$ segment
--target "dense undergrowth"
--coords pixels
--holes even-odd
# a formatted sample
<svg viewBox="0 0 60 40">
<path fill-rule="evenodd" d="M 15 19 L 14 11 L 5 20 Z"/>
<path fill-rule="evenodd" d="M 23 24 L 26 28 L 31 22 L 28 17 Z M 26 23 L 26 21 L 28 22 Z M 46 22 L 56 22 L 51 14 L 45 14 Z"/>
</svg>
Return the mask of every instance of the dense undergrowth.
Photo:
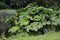
<svg viewBox="0 0 60 40">
<path fill-rule="evenodd" d="M 49 9 L 49 8 L 46 8 L 42 6 L 38 6 L 34 4 L 31 4 L 25 7 L 25 8 L 18 9 L 16 10 L 15 14 L 12 15 L 10 18 L 7 19 L 5 22 L 5 23 L 7 23 L 11 25 L 11 27 L 10 26 L 8 30 L 6 30 L 8 28 L 4 29 L 4 30 L 2 30 L 4 28 L 0 29 L 1 31 L 3 31 L 2 37 L 3 37 L 3 39 L 6 39 L 5 36 L 6 35 L 6 37 L 11 37 L 11 36 L 15 36 L 19 34 L 20 37 L 23 34 L 24 37 L 25 35 L 40 35 L 40 34 L 44 34 L 50 32 L 51 31 L 57 32 L 60 31 L 60 13 L 59 13 L 59 10 L 56 11 L 57 10 Z M 4 31 L 5 29 L 6 31 Z M 4 32 L 6 32 L 6 34 Z M 8 34 L 7 36 L 6 34 Z M 7 32 L 6 31 L 7 31 Z M 25 33 L 25 34 L 24 34 Z M 13 37 L 12 38 L 13 38 Z"/>
<path fill-rule="evenodd" d="M 43 34 L 49 31 L 59 31 L 60 29 L 60 21 L 59 23 L 60 19 L 60 14 L 53 10 L 54 9 L 50 9 L 43 7 L 39 7 L 36 5 L 31 4 L 27 6 L 26 7 L 26 8 L 19 9 L 15 12 L 18 12 L 16 13 L 8 19 L 7 20 L 8 23 L 11 24 L 11 27 L 8 32 L 11 32 L 11 34 L 15 33 L 15 34 L 23 30 L 23 31 L 28 33 L 31 34 L 31 33 L 34 34 Z"/>
</svg>

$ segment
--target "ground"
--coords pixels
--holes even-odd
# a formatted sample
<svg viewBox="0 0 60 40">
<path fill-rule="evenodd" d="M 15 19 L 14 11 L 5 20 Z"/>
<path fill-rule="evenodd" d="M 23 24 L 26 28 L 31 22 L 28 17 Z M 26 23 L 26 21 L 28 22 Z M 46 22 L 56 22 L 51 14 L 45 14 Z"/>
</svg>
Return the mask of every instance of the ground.
<svg viewBox="0 0 60 40">
<path fill-rule="evenodd" d="M 12 37 L 7 38 L 7 40 L 60 40 L 60 32 L 55 33 L 57 32 L 50 32 L 48 33 L 47 33 L 44 35 L 33 36 L 29 35 L 31 36 L 25 36 L 20 34 L 20 37 L 19 35 L 15 36 L 10 36 Z"/>
</svg>

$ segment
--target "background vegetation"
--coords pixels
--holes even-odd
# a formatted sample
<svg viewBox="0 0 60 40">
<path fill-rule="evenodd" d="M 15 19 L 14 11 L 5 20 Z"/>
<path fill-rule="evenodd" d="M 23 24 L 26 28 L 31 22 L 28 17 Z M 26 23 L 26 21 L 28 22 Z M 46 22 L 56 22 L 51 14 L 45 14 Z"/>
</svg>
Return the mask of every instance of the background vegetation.
<svg viewBox="0 0 60 40">
<path fill-rule="evenodd" d="M 34 1 L 30 0 L 0 0 L 0 9 L 4 9 L 9 8 L 15 9 L 23 7 L 25 7 L 30 3 L 36 2 L 37 4 L 37 5 L 46 7 L 57 6 L 57 5 L 60 6 L 60 0 L 32 0 Z"/>
<path fill-rule="evenodd" d="M 34 40 L 32 39 L 37 40 L 41 40 L 39 39 L 44 40 L 59 40 L 60 38 L 59 39 L 60 35 L 60 1 L 58 0 L 32 0 L 34 1 L 30 0 L 0 0 L 0 10 L 1 8 L 0 13 L 0 40 Z M 51 39 L 50 37 L 51 35 Z"/>
</svg>

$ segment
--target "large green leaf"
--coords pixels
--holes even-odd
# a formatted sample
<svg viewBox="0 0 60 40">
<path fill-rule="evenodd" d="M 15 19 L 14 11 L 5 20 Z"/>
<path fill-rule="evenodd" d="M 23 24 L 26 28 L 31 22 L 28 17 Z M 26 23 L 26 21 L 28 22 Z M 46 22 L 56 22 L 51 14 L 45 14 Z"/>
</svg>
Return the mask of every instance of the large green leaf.
<svg viewBox="0 0 60 40">
<path fill-rule="evenodd" d="M 26 25 L 30 24 L 29 23 L 29 20 L 27 19 L 29 19 L 28 15 L 24 16 L 26 15 L 22 15 L 20 16 L 19 17 L 19 22 L 21 26 Z"/>
<path fill-rule="evenodd" d="M 8 30 L 10 31 L 8 32 L 15 33 L 18 29 L 19 31 L 19 26 L 14 26 Z"/>
<path fill-rule="evenodd" d="M 42 20 L 40 19 L 42 18 L 38 15 L 34 16 L 33 20 L 38 21 Z"/>
<path fill-rule="evenodd" d="M 38 29 L 43 27 L 44 26 L 40 23 L 38 22 L 34 22 L 32 23 L 28 26 L 26 26 L 28 33 L 30 29 L 31 30 L 37 31 Z"/>
</svg>

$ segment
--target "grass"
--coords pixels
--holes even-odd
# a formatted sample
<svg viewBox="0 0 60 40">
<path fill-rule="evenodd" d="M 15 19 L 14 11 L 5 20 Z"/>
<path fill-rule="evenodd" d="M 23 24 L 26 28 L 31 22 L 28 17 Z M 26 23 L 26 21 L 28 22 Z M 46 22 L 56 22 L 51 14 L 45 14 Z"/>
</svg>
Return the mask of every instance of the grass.
<svg viewBox="0 0 60 40">
<path fill-rule="evenodd" d="M 7 39 L 8 40 L 60 40 L 60 32 L 51 32 L 47 33 L 44 35 L 32 36 L 24 36 L 25 34 L 24 35 L 20 34 L 16 36 L 12 36 Z"/>
</svg>

